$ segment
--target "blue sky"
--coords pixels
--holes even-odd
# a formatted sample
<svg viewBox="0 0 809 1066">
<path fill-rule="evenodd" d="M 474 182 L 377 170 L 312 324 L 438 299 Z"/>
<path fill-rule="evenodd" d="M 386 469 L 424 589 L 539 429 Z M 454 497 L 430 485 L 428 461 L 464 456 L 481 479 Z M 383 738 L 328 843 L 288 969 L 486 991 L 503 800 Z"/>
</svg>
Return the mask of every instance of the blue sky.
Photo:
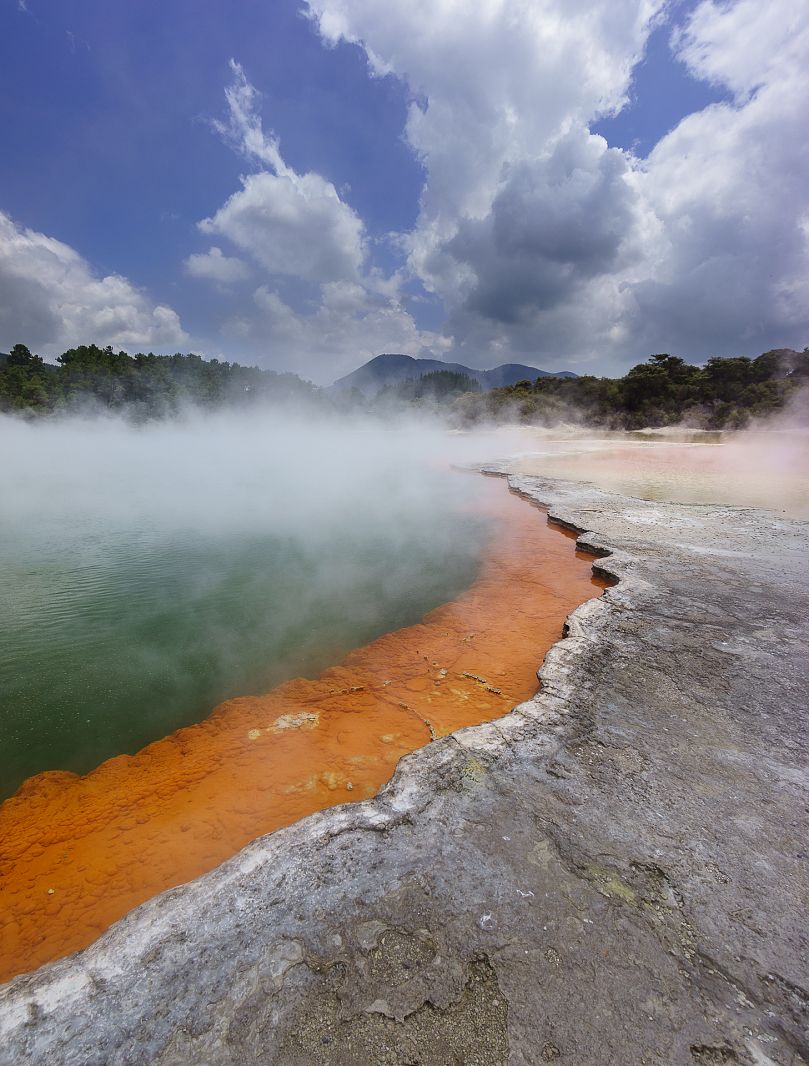
<svg viewBox="0 0 809 1066">
<path fill-rule="evenodd" d="M 4 207 L 27 224 L 61 237 L 104 268 L 165 283 L 174 277 L 173 260 L 198 244 L 193 227 L 231 193 L 244 164 L 213 133 L 210 120 L 222 114 L 229 59 L 237 57 L 262 95 L 266 121 L 280 137 L 286 159 L 300 171 L 315 170 L 328 175 L 337 187 L 351 186 L 350 201 L 375 230 L 403 229 L 414 224 L 423 171 L 400 136 L 405 117 L 406 89 L 396 78 L 369 79 L 363 53 L 356 47 L 325 48 L 297 2 L 243 3 L 164 0 L 127 5 L 100 0 L 66 0 L 57 5 L 29 0 L 26 12 L 12 2 L 3 6 L 0 36 L 4 80 L 15 89 L 2 97 L 3 152 L 0 167 Z"/>
<path fill-rule="evenodd" d="M 695 5 L 681 4 L 669 13 L 649 35 L 642 58 L 633 70 L 628 102 L 617 114 L 592 123 L 591 130 L 603 135 L 611 144 L 634 152 L 642 157 L 647 156 L 661 138 L 676 127 L 682 119 L 715 103 L 729 99 L 729 94 L 723 87 L 693 76 L 672 50 L 671 39 Z"/>
<path fill-rule="evenodd" d="M 759 14 L 752 3 L 663 6 L 650 0 L 581 0 L 576 18 L 561 0 L 538 0 L 533 14 L 515 0 L 469 0 L 467 19 L 457 20 L 459 0 L 378 5 L 368 0 L 279 0 L 234 4 L 172 0 L 125 5 L 93 0 L 2 0 L 0 48 L 5 90 L 0 99 L 0 210 L 5 216 L 5 255 L 0 255 L 0 349 L 21 340 L 51 356 L 73 343 L 96 341 L 132 349 L 186 350 L 290 369 L 324 382 L 383 350 L 402 350 L 488 365 L 514 358 L 540 366 L 612 373 L 656 350 L 674 350 L 695 359 L 800 341 L 809 319 L 799 278 L 806 200 L 796 180 L 786 180 L 774 227 L 772 205 L 740 209 L 741 236 L 731 208 L 741 197 L 756 202 L 757 162 L 748 156 L 757 121 L 795 179 L 806 160 L 790 143 L 792 124 L 807 116 L 805 79 L 800 70 L 808 28 L 784 3 L 783 42 L 768 29 L 768 48 L 794 50 L 798 115 L 783 105 L 783 80 L 749 44 Z M 761 249 L 761 234 L 770 232 L 773 251 Z M 711 306 L 704 297 L 713 282 L 719 287 Z"/>
</svg>

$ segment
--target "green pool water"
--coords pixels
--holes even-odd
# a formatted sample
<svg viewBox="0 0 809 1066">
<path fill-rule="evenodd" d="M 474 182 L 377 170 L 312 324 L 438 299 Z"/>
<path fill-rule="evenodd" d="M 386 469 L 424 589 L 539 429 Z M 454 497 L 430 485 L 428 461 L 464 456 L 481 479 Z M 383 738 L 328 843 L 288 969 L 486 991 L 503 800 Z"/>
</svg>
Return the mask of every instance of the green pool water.
<svg viewBox="0 0 809 1066">
<path fill-rule="evenodd" d="M 59 544 L 2 544 L 0 559 L 4 576 L 4 608 L 0 622 L 0 693 L 0 791 L 7 796 L 28 776 L 44 769 L 88 770 L 112 755 L 135 750 L 179 727 L 203 718 L 215 704 L 230 696 L 263 691 L 291 676 L 313 676 L 353 648 L 384 632 L 411 624 L 473 581 L 482 525 L 458 514 L 458 548 L 443 537 L 436 547 L 427 529 L 414 525 L 403 549 L 401 535 L 389 541 L 378 531 L 304 545 L 291 538 L 253 536 L 188 536 L 177 542 L 148 532 L 120 532 L 97 537 L 89 553 L 85 542 L 78 550 Z"/>
<path fill-rule="evenodd" d="M 50 476 L 38 457 L 14 483 L 0 481 L 7 507 L 0 507 L 0 796 L 8 797 L 26 777 L 44 770 L 88 771 L 110 756 L 134 751 L 184 725 L 203 719 L 223 698 L 263 691 L 292 676 L 313 676 L 351 650 L 385 632 L 418 621 L 427 611 L 456 595 L 474 579 L 487 527 L 467 507 L 477 479 L 386 458 L 383 483 L 372 493 L 378 470 L 351 492 L 332 492 L 324 480 L 315 506 L 312 495 L 296 496 L 290 480 L 274 500 L 266 491 L 280 476 L 273 468 L 242 462 L 235 494 L 233 475 L 210 474 L 184 498 L 196 458 L 167 478 L 154 462 L 146 485 L 141 463 L 127 474 L 119 442 L 114 462 L 77 449 Z M 38 477 L 53 491 L 27 491 Z M 318 477 L 329 463 L 317 455 Z M 86 473 L 72 477 L 70 461 Z M 342 458 L 327 476 L 337 477 Z"/>
</svg>

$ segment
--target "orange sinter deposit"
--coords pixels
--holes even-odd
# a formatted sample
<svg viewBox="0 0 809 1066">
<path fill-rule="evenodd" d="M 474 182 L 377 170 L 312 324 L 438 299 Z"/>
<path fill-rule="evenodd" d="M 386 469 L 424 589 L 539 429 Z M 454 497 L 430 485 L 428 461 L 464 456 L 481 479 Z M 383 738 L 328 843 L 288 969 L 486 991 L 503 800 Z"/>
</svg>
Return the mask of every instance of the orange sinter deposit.
<svg viewBox="0 0 809 1066">
<path fill-rule="evenodd" d="M 536 670 L 548 648 L 560 638 L 567 614 L 605 585 L 592 575 L 590 558 L 574 550 L 570 535 L 548 525 L 544 513 L 509 492 L 502 480 L 486 479 L 481 498 L 496 519 L 478 579 L 460 598 L 433 611 L 419 624 L 386 635 L 357 650 L 315 680 L 294 679 L 263 695 L 228 700 L 203 721 L 149 745 L 133 756 L 119 755 L 85 776 L 50 771 L 31 778 L 0 809 L 0 981 L 84 947 L 131 908 L 164 889 L 185 882 L 218 865 L 251 840 L 327 806 L 372 796 L 392 773 L 400 756 L 456 729 L 500 716 L 537 691 Z"/>
</svg>

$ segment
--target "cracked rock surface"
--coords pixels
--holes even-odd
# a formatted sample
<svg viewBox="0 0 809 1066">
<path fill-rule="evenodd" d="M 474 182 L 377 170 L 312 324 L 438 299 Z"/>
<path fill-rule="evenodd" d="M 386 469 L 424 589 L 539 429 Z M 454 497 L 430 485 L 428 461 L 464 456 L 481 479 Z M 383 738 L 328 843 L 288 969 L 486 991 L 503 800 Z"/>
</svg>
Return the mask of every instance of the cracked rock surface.
<svg viewBox="0 0 809 1066">
<path fill-rule="evenodd" d="M 541 694 L 498 721 L 459 732 L 403 759 L 392 782 L 373 800 L 325 811 L 255 842 L 212 873 L 143 904 L 87 950 L 0 988 L 0 1065 L 213 1064 L 491 1066 L 544 1063 L 792 1066 L 809 1061 L 809 883 L 806 878 L 809 849 L 809 526 L 763 511 L 655 504 L 599 492 L 587 485 L 515 476 L 511 486 L 549 506 L 552 518 L 583 531 L 579 544 L 600 553 L 595 566 L 620 582 L 570 616 L 568 636 L 551 650 L 541 670 Z"/>
</svg>

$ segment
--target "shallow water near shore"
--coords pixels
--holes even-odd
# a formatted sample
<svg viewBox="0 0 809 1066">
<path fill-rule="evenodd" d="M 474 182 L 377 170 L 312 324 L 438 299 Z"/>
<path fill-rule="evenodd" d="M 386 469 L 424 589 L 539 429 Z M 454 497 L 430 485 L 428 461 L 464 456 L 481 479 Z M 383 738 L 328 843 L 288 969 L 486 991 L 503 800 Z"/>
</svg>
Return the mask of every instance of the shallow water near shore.
<svg viewBox="0 0 809 1066">
<path fill-rule="evenodd" d="M 720 505 L 763 508 L 783 513 L 792 518 L 809 519 L 809 432 L 793 430 L 765 430 L 731 433 L 684 430 L 652 430 L 629 433 L 600 433 L 596 431 L 545 431 L 527 428 L 508 464 L 509 472 L 562 478 L 590 483 L 603 490 L 654 501 L 690 505 Z"/>
</svg>

